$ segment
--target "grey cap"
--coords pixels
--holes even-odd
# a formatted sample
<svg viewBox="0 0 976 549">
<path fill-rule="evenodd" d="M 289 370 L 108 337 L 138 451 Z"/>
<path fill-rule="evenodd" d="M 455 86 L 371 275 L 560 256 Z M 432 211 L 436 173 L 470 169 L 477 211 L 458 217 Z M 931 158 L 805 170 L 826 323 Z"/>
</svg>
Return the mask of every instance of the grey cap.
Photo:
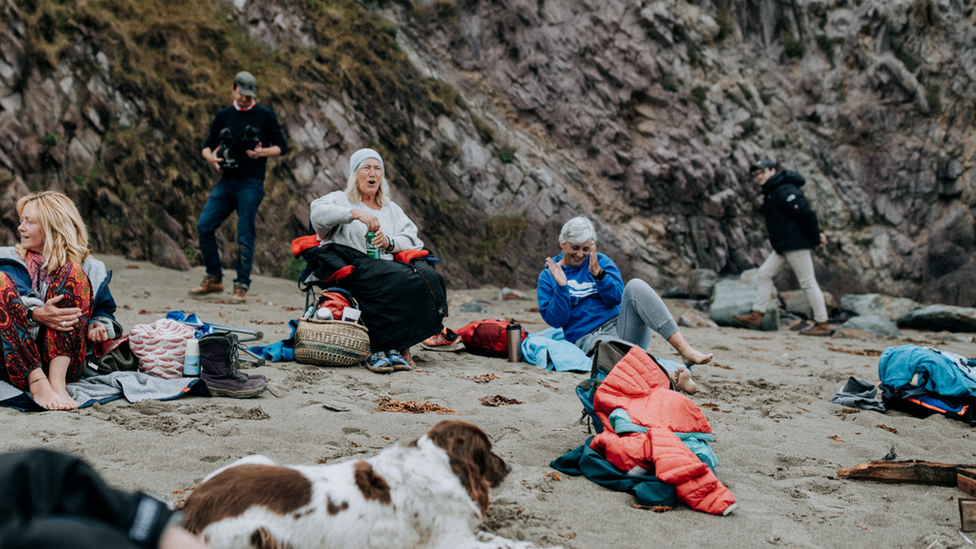
<svg viewBox="0 0 976 549">
<path fill-rule="evenodd" d="M 257 85 L 256 78 L 250 73 L 245 71 L 237 73 L 234 80 L 234 84 L 241 95 L 252 97 L 256 95 L 258 87 Z"/>
<path fill-rule="evenodd" d="M 771 168 L 776 170 L 777 164 L 772 160 L 767 158 L 763 158 L 755 163 L 750 167 L 750 172 L 752 172 Z"/>
</svg>

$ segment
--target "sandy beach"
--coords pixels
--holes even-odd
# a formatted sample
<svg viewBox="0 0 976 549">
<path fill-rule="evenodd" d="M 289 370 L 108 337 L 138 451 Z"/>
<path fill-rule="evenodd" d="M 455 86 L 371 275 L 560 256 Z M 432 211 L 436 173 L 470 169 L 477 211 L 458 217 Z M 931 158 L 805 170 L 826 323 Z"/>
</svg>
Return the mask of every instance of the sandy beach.
<svg viewBox="0 0 976 549">
<path fill-rule="evenodd" d="M 333 462 L 367 457 L 388 446 L 411 441 L 442 419 L 461 419 L 481 426 L 494 441 L 496 452 L 512 466 L 512 475 L 494 494 L 484 528 L 502 536 L 569 548 L 708 547 L 968 547 L 958 530 L 957 488 L 912 485 L 892 485 L 836 479 L 836 470 L 883 457 L 894 444 L 899 458 L 976 464 L 976 446 L 969 426 L 936 416 L 923 420 L 900 413 L 846 412 L 829 400 L 851 374 L 877 382 L 877 358 L 853 353 L 913 342 L 976 357 L 976 344 L 969 335 L 907 331 L 900 339 L 870 340 L 803 337 L 792 331 L 759 332 L 728 328 L 682 328 L 687 340 L 700 350 L 717 354 L 713 363 L 692 369 L 700 391 L 691 398 L 706 414 L 717 440 L 712 446 L 720 461 L 716 474 L 733 491 L 739 506 L 727 517 L 708 516 L 680 505 L 666 514 L 634 509 L 632 496 L 606 490 L 581 477 L 554 476 L 548 462 L 583 443 L 589 437 L 574 390 L 585 374 L 548 372 L 534 365 L 459 353 L 434 353 L 414 347 L 417 370 L 380 376 L 361 367 L 322 368 L 294 363 L 270 364 L 247 372 L 265 374 L 276 390 L 251 399 L 185 397 L 173 401 L 130 404 L 122 400 L 71 412 L 25 413 L 2 407 L 3 451 L 40 447 L 68 452 L 87 460 L 114 485 L 148 492 L 176 504 L 208 473 L 244 455 L 262 453 L 281 463 Z M 287 321 L 301 315 L 304 299 L 293 281 L 256 276 L 245 305 L 196 302 L 185 295 L 203 276 L 202 266 L 184 273 L 118 257 L 101 257 L 114 272 L 111 288 L 120 307 L 117 317 L 126 329 L 156 320 L 172 309 L 198 313 L 204 320 L 263 331 L 266 344 L 287 337 Z M 465 293 L 485 302 L 488 313 L 460 313 L 454 308 L 445 323 L 454 328 L 482 318 L 516 318 L 530 333 L 547 327 L 536 311 L 535 291 L 526 291 L 527 300 L 497 301 L 498 288 L 448 292 L 450 297 Z M 378 412 L 376 400 L 387 396 L 401 400 L 429 401 L 455 411 L 457 415 Z M 520 406 L 485 407 L 478 399 L 496 394 L 520 400 Z M 650 351 L 664 358 L 678 358 L 665 341 L 656 335 Z M 677 317 L 683 304 L 667 301 Z M 473 378 L 493 374 L 487 383 Z"/>
</svg>

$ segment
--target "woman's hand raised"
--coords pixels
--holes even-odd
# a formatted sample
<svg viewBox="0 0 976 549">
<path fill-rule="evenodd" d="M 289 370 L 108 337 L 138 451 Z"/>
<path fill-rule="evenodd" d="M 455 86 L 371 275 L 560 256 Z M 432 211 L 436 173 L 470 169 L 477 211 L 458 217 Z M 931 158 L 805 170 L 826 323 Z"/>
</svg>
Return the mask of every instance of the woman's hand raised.
<svg viewBox="0 0 976 549">
<path fill-rule="evenodd" d="M 72 331 L 74 327 L 78 322 L 82 315 L 81 309 L 76 307 L 66 308 L 60 308 L 56 305 L 66 297 L 63 293 L 50 299 L 44 305 L 33 310 L 33 320 L 38 323 L 42 324 L 52 330 L 64 332 Z"/>
<path fill-rule="evenodd" d="M 353 220 L 358 220 L 366 225 L 368 232 L 376 232 L 380 230 L 380 223 L 377 217 L 367 212 L 355 209 L 351 209 L 350 214 L 350 218 Z"/>
<path fill-rule="evenodd" d="M 597 253 L 596 242 L 592 242 L 588 257 L 589 261 L 589 271 L 594 277 L 598 275 L 602 267 L 599 266 Z"/>
<path fill-rule="evenodd" d="M 558 286 L 565 286 L 567 283 L 567 278 L 562 266 L 555 263 L 551 257 L 546 257 L 546 265 Z"/>
</svg>

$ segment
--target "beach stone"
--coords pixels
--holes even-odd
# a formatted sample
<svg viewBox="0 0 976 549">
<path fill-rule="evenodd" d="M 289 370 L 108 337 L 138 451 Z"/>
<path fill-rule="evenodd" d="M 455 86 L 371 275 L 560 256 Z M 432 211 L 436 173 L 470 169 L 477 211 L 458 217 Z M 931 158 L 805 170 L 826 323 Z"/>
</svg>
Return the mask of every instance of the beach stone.
<svg viewBox="0 0 976 549">
<path fill-rule="evenodd" d="M 750 312 L 755 301 L 758 281 L 758 269 L 751 269 L 742 273 L 738 280 L 721 280 L 716 283 L 709 310 L 710 319 L 721 326 L 742 327 L 732 319 L 733 315 L 742 315 Z M 760 329 L 764 331 L 773 331 L 779 329 L 779 309 L 773 304 L 776 300 L 776 291 L 773 287 L 771 303 L 767 306 Z"/>
<path fill-rule="evenodd" d="M 926 330 L 946 330 L 952 332 L 976 332 L 976 309 L 944 305 L 930 305 L 914 309 L 898 318 L 897 325 L 902 328 L 906 328 Z"/>
<path fill-rule="evenodd" d="M 524 300 L 527 298 L 523 292 L 506 287 L 501 289 L 498 293 L 498 301 Z"/>
<path fill-rule="evenodd" d="M 878 337 L 874 334 L 863 330 L 850 328 L 840 328 L 834 332 L 831 337 L 839 339 L 877 339 Z"/>
<path fill-rule="evenodd" d="M 689 275 L 688 292 L 691 297 L 697 298 L 710 297 L 719 278 L 718 273 L 710 269 L 693 269 Z"/>
<path fill-rule="evenodd" d="M 460 312 L 477 313 L 486 313 L 487 311 L 486 307 L 478 301 L 470 301 L 472 302 L 465 303 L 460 306 Z"/>
<path fill-rule="evenodd" d="M 848 294 L 841 297 L 840 304 L 840 310 L 857 316 L 874 315 L 883 316 L 891 320 L 895 320 L 905 315 L 912 309 L 922 305 L 908 298 L 895 297 L 879 294 Z"/>
<path fill-rule="evenodd" d="M 864 315 L 853 317 L 840 326 L 841 331 L 845 329 L 861 330 L 869 333 L 877 337 L 887 337 L 892 336 L 901 338 L 902 334 L 891 320 L 884 316 L 871 314 L 873 315 Z"/>
<path fill-rule="evenodd" d="M 469 303 L 473 301 L 473 297 L 469 294 L 457 294 L 450 298 L 449 303 L 449 307 L 452 308 L 459 307 L 464 304 Z"/>
<path fill-rule="evenodd" d="M 795 314 L 807 319 L 813 319 L 813 310 L 805 291 L 803 290 L 797 290 L 793 291 L 781 292 L 779 296 L 788 312 Z M 825 304 L 828 314 L 837 309 L 837 303 L 834 296 L 827 292 L 823 293 Z"/>
<path fill-rule="evenodd" d="M 153 263 L 168 268 L 183 271 L 187 271 L 191 268 L 186 255 L 181 247 L 165 232 L 158 227 L 153 230 L 153 236 L 151 240 L 151 250 Z"/>
<path fill-rule="evenodd" d="M 699 328 L 710 327 L 717 328 L 718 324 L 711 320 L 708 315 L 696 309 L 689 308 L 682 313 L 677 320 L 677 324 L 682 327 Z"/>
<path fill-rule="evenodd" d="M 664 291 L 661 295 L 662 298 L 681 299 L 686 299 L 690 297 L 689 292 L 684 288 L 680 286 L 674 286 Z"/>
</svg>

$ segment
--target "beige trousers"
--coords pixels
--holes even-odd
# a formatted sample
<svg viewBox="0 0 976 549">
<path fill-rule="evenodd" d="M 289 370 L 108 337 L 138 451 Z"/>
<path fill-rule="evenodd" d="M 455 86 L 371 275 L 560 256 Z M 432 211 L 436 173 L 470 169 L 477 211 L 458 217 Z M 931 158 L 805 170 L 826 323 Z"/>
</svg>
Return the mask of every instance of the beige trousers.
<svg viewBox="0 0 976 549">
<path fill-rule="evenodd" d="M 815 278 L 814 268 L 810 249 L 789 251 L 781 254 L 774 251 L 759 268 L 757 296 L 752 310 L 764 313 L 769 303 L 771 291 L 773 286 L 772 278 L 782 270 L 788 262 L 798 279 L 801 287 L 805 292 L 813 310 L 815 322 L 826 322 L 828 318 L 824 298 Z"/>
</svg>

